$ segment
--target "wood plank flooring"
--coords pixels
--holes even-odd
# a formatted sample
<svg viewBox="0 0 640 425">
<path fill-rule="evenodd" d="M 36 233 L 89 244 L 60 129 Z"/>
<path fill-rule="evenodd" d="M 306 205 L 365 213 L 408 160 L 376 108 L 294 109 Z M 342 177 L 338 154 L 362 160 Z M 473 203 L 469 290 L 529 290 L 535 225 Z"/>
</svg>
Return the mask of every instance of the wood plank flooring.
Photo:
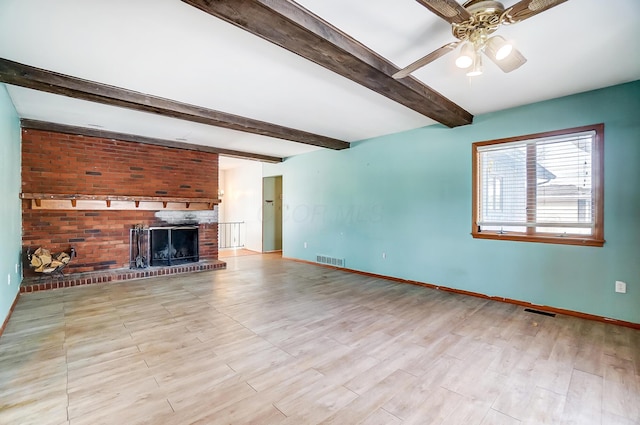
<svg viewBox="0 0 640 425">
<path fill-rule="evenodd" d="M 0 341 L 0 424 L 76 425 L 85 424 L 385 424 L 499 425 L 532 424 L 589 425 L 640 424 L 640 331 L 561 315 L 554 318 L 524 312 L 521 307 L 284 260 L 275 255 L 254 255 L 228 259 L 227 270 L 45 291 L 22 295 Z"/>
</svg>

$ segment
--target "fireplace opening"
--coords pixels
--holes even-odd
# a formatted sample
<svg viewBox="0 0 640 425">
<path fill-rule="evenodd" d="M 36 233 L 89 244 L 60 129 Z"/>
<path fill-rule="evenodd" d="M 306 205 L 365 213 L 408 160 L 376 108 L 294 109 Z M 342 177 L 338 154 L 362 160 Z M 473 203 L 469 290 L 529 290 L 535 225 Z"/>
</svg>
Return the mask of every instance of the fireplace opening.
<svg viewBox="0 0 640 425">
<path fill-rule="evenodd" d="M 166 227 L 150 228 L 150 266 L 168 266 L 199 261 L 198 238 L 198 227 L 192 226 L 186 226 L 182 227 Z"/>
</svg>

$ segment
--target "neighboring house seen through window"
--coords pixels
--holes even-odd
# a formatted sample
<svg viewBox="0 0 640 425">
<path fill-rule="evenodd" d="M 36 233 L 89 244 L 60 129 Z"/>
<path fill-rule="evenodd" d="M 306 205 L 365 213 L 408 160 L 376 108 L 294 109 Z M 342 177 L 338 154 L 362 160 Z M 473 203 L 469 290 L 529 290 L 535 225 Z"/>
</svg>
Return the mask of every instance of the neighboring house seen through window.
<svg viewBox="0 0 640 425">
<path fill-rule="evenodd" d="M 473 143 L 473 224 L 472 235 L 477 238 L 501 239 L 595 246 L 602 246 L 604 242 L 603 225 L 603 158 L 604 124 L 505 139 Z"/>
</svg>

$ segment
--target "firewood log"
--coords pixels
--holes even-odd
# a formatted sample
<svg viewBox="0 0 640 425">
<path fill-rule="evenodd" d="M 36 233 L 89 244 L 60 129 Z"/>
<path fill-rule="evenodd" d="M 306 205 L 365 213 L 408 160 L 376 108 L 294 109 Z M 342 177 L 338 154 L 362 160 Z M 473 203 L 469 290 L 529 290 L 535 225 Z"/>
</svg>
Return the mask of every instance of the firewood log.
<svg viewBox="0 0 640 425">
<path fill-rule="evenodd" d="M 34 254 L 32 254 L 31 257 L 31 265 L 36 269 L 42 266 L 42 262 L 40 258 Z"/>
<path fill-rule="evenodd" d="M 56 260 L 60 262 L 65 265 L 69 263 L 70 259 L 70 256 L 65 252 L 61 252 L 56 256 Z"/>
<path fill-rule="evenodd" d="M 49 265 L 49 267 L 54 268 L 54 269 L 59 267 L 65 264 L 57 260 L 52 260 L 52 261 Z"/>
</svg>

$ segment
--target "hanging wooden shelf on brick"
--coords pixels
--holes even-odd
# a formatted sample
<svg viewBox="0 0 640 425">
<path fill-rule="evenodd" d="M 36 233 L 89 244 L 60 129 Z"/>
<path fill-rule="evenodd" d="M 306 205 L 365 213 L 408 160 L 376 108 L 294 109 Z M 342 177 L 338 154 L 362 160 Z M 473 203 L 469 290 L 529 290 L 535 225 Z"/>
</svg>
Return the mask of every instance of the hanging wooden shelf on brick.
<svg viewBox="0 0 640 425">
<path fill-rule="evenodd" d="M 31 209 L 84 210 L 188 210 L 192 211 L 201 210 L 212 210 L 216 204 L 221 203 L 220 199 L 214 198 L 195 198 L 135 196 L 109 195 L 63 194 L 32 193 L 21 193 L 20 197 L 27 200 L 31 200 Z"/>
</svg>

